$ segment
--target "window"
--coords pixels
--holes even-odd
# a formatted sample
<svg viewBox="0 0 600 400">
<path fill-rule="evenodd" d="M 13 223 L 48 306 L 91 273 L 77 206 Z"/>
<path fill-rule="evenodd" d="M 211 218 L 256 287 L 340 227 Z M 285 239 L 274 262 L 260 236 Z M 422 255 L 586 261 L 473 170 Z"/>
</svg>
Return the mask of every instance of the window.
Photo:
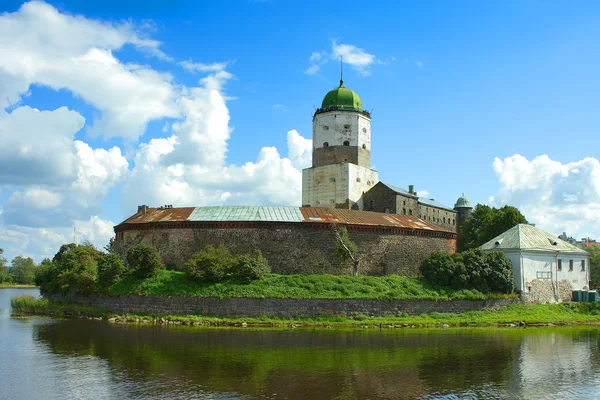
<svg viewBox="0 0 600 400">
<path fill-rule="evenodd" d="M 329 127 L 325 125 L 324 127 L 323 125 L 323 129 L 325 130 L 329 130 Z"/>
<path fill-rule="evenodd" d="M 324 142 L 323 145 L 323 147 L 328 147 L 329 145 L 329 143 L 328 142 Z"/>
<path fill-rule="evenodd" d="M 406 205 L 406 201 L 404 199 L 403 204 L 404 205 Z"/>
<path fill-rule="evenodd" d="M 366 133 L 367 132 L 366 128 L 363 127 L 362 130 L 363 133 Z"/>
<path fill-rule="evenodd" d="M 573 271 L 573 260 L 569 260 L 569 271 Z"/>
<path fill-rule="evenodd" d="M 343 144 L 345 146 L 349 146 L 350 144 L 350 142 L 348 141 L 344 141 Z"/>
<path fill-rule="evenodd" d="M 560 259 L 558 259 L 558 263 L 557 268 L 558 271 L 562 271 L 562 260 Z"/>
<path fill-rule="evenodd" d="M 412 217 L 413 212 L 412 214 L 412 209 L 409 209 L 409 215 L 411 215 Z"/>
<path fill-rule="evenodd" d="M 446 223 L 446 219 L 444 216 L 443 221 L 444 225 Z"/>
<path fill-rule="evenodd" d="M 362 148 L 365 149 L 366 149 L 366 144 L 362 144 Z"/>
<path fill-rule="evenodd" d="M 356 182 L 361 182 L 360 177 L 357 177 L 356 180 Z"/>
<path fill-rule="evenodd" d="M 551 272 L 537 271 L 536 274 L 536 278 L 539 279 L 546 280 L 550 280 L 552 276 Z"/>
<path fill-rule="evenodd" d="M 345 126 L 344 124 L 344 129 L 350 129 L 350 125 L 346 124 Z"/>
<path fill-rule="evenodd" d="M 585 271 L 585 260 L 582 260 L 581 263 L 581 271 Z"/>
<path fill-rule="evenodd" d="M 403 215 L 406 215 L 406 208 L 403 208 Z"/>
</svg>

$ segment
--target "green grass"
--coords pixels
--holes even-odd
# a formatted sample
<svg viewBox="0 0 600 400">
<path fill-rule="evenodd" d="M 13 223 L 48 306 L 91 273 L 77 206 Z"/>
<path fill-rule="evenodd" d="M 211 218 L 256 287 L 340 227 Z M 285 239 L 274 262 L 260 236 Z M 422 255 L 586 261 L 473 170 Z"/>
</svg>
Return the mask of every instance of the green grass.
<svg viewBox="0 0 600 400">
<path fill-rule="evenodd" d="M 38 286 L 27 284 L 22 284 L 4 283 L 0 283 L 0 288 L 35 288 Z"/>
<path fill-rule="evenodd" d="M 12 316 L 39 315 L 59 317 L 75 317 L 79 316 L 98 317 L 106 317 L 110 315 L 109 311 L 99 308 L 86 306 L 70 303 L 61 303 L 42 298 L 37 299 L 29 295 L 22 296 L 11 298 Z"/>
<path fill-rule="evenodd" d="M 369 317 L 363 316 L 345 317 L 341 316 L 285 319 L 270 317 L 248 318 L 227 318 L 198 315 L 174 315 L 152 316 L 138 314 L 118 315 L 99 308 L 52 301 L 45 299 L 36 299 L 31 296 L 22 296 L 11 299 L 12 311 L 14 316 L 35 315 L 47 315 L 57 317 L 76 317 L 81 316 L 92 317 L 115 318 L 122 322 L 162 322 L 189 325 L 233 326 L 245 323 L 249 324 L 287 327 L 291 324 L 313 326 L 358 326 L 381 327 L 401 326 L 440 327 L 444 325 L 455 326 L 493 326 L 523 322 L 527 324 L 565 324 L 600 323 L 600 303 L 529 304 L 515 304 L 499 310 L 471 311 L 459 314 L 445 313 L 432 313 L 413 316 L 404 314 L 394 317 Z"/>
<path fill-rule="evenodd" d="M 475 290 L 457 290 L 433 286 L 421 278 L 411 278 L 392 275 L 380 277 L 370 276 L 327 275 L 323 274 L 305 275 L 285 275 L 269 274 L 265 279 L 246 284 L 235 281 L 225 281 L 218 283 L 207 283 L 192 281 L 183 271 L 161 270 L 151 278 L 141 279 L 130 276 L 125 278 L 108 289 L 106 294 L 113 295 L 133 294 L 142 295 L 176 295 L 227 298 L 237 297 L 258 298 L 290 298 L 303 299 L 314 298 L 337 299 L 349 298 L 360 299 L 427 299 L 440 301 L 458 299 L 480 300 L 503 297 L 510 297 L 515 295 L 485 295 Z"/>
</svg>

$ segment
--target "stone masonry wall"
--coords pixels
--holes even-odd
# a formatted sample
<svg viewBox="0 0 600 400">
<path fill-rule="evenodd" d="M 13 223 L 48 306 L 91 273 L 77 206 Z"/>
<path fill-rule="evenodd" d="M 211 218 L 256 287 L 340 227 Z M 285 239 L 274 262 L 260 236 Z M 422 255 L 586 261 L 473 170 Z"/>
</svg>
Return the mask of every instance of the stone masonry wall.
<svg viewBox="0 0 600 400">
<path fill-rule="evenodd" d="M 266 316 L 287 318 L 323 316 L 354 316 L 358 315 L 373 316 L 397 316 L 401 313 L 416 315 L 433 312 L 452 313 L 505 307 L 520 301 L 516 299 L 490 300 L 487 301 L 461 300 L 435 302 L 431 300 L 375 300 L 353 299 L 338 300 L 334 299 L 269 299 L 235 298 L 228 299 L 176 296 L 146 296 L 126 295 L 113 297 L 103 296 L 83 296 L 77 295 L 65 297 L 53 295 L 48 297 L 54 300 L 75 302 L 80 304 L 104 308 L 114 313 L 141 313 L 158 316 L 172 314 L 199 314 L 209 316 L 236 317 L 255 317 Z"/>
<path fill-rule="evenodd" d="M 335 236 L 330 226 L 326 224 L 286 223 L 259 223 L 187 224 L 183 223 L 167 229 L 148 226 L 117 232 L 117 244 L 123 255 L 133 244 L 142 243 L 157 247 L 164 263 L 181 270 L 185 262 L 207 244 L 217 245 L 224 244 L 235 254 L 250 253 L 258 248 L 269 261 L 273 272 L 283 274 L 309 273 L 352 274 L 352 264 L 341 265 L 335 254 L 336 245 Z M 360 273 L 366 275 L 376 275 L 395 274 L 414 277 L 420 275 L 419 269 L 420 263 L 434 251 L 455 252 L 456 243 L 454 235 L 414 231 L 399 232 L 383 229 L 379 232 L 375 230 L 354 230 L 348 227 L 350 237 L 357 245 L 360 262 L 359 269 Z"/>
<path fill-rule="evenodd" d="M 525 302 L 530 303 L 551 303 L 567 301 L 571 301 L 573 288 L 571 284 L 568 280 L 562 280 L 555 282 L 549 280 L 535 279 L 530 281 L 526 282 L 526 287 L 530 288 L 530 290 L 522 295 Z"/>
</svg>

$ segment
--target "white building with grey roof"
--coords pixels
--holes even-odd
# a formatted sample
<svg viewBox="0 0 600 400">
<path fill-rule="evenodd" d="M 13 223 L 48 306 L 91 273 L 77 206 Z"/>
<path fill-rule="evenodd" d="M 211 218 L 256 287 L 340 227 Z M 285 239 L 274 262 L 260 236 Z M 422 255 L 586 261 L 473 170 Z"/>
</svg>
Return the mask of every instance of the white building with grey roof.
<svg viewBox="0 0 600 400">
<path fill-rule="evenodd" d="M 540 302 L 558 302 L 571 300 L 572 290 L 589 290 L 589 268 L 590 258 L 589 253 L 558 238 L 530 224 L 518 224 L 479 247 L 485 252 L 502 251 L 512 261 L 515 290 L 520 291 L 527 300 Z"/>
</svg>

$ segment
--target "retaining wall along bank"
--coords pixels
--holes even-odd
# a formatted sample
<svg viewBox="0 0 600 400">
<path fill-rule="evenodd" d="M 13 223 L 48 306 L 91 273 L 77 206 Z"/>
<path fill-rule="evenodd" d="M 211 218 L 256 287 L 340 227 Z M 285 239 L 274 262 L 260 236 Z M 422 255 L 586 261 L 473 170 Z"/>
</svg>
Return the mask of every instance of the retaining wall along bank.
<svg viewBox="0 0 600 400">
<path fill-rule="evenodd" d="M 257 317 L 264 316 L 285 318 L 327 316 L 351 316 L 362 315 L 376 317 L 397 316 L 401 313 L 412 315 L 435 312 L 446 313 L 461 313 L 467 311 L 500 308 L 519 302 L 519 299 L 481 300 L 467 300 L 437 301 L 429 300 L 339 299 L 276 299 L 238 298 L 222 299 L 211 297 L 166 296 L 146 296 L 130 295 L 112 296 L 50 295 L 45 297 L 53 300 L 74 302 L 78 304 L 104 308 L 112 312 L 123 314 L 130 313 L 139 313 L 153 315 L 184 314 L 199 314 L 209 316 L 232 317 Z"/>
</svg>

